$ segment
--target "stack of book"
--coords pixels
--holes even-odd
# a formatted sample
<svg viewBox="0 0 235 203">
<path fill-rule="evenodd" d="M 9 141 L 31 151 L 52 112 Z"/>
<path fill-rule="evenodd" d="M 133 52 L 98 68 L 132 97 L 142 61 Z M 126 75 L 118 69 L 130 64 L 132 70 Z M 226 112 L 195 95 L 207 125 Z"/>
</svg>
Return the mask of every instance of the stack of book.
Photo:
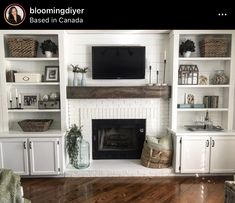
<svg viewBox="0 0 235 203">
<path fill-rule="evenodd" d="M 218 108 L 219 96 L 204 96 L 203 101 L 203 102 L 205 106 L 205 108 Z"/>
</svg>

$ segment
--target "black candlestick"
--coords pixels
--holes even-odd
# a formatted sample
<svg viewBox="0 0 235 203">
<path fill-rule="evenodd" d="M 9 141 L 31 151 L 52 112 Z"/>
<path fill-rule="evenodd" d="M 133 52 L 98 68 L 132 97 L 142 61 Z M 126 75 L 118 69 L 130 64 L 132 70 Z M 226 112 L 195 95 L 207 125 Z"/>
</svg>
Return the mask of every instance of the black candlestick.
<svg viewBox="0 0 235 203">
<path fill-rule="evenodd" d="M 164 59 L 164 65 L 163 78 L 163 85 L 166 85 L 165 81 L 165 77 L 166 65 L 166 59 Z"/>
<path fill-rule="evenodd" d="M 151 69 L 152 69 L 150 65 L 149 68 L 149 84 L 147 84 L 151 86 L 152 85 L 151 76 Z"/>
<path fill-rule="evenodd" d="M 12 100 L 10 100 L 10 109 L 12 109 Z"/>
<path fill-rule="evenodd" d="M 16 97 L 16 109 L 18 109 L 18 97 Z"/>
</svg>

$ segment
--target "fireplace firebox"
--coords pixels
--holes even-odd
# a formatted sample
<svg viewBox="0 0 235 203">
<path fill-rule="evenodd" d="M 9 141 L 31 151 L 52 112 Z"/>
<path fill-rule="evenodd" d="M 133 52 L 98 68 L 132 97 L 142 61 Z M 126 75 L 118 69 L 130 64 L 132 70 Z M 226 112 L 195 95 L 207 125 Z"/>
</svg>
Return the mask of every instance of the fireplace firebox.
<svg viewBox="0 0 235 203">
<path fill-rule="evenodd" d="M 93 159 L 138 159 L 140 158 L 143 145 L 145 139 L 146 123 L 146 119 L 92 119 L 92 143 L 93 143 L 92 147 Z"/>
</svg>

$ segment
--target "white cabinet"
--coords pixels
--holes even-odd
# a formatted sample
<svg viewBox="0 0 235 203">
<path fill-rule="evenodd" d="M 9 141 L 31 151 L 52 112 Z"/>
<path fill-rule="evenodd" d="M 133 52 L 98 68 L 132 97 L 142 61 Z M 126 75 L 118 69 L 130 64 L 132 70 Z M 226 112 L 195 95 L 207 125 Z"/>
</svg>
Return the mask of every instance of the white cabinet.
<svg viewBox="0 0 235 203">
<path fill-rule="evenodd" d="M 16 138 L 12 139 L 0 139 L 0 168 L 8 168 L 14 170 L 15 173 L 22 175 L 28 175 L 29 173 L 28 160 L 27 142 L 27 138 Z"/>
<path fill-rule="evenodd" d="M 11 169 L 16 173 L 22 175 L 58 175 L 63 173 L 63 155 L 62 142 L 62 138 L 58 138 L 54 137 L 55 138 L 10 138 L 4 139 L 0 138 L 0 168 L 7 168 Z"/>
<path fill-rule="evenodd" d="M 175 170 L 176 172 L 187 173 L 235 173 L 235 136 L 207 136 L 191 135 L 185 136 L 180 139 L 180 155 L 179 161 L 180 171 L 176 167 Z"/>
<path fill-rule="evenodd" d="M 209 161 L 210 147 L 209 149 L 210 143 L 210 137 L 183 137 L 181 143 L 182 141 L 181 152 L 181 172 L 184 173 L 208 173 L 209 171 Z"/>
<path fill-rule="evenodd" d="M 33 175 L 40 175 L 44 174 L 49 175 L 54 175 L 59 174 L 60 170 L 59 165 L 59 139 L 57 138 L 31 138 L 29 139 L 30 163 L 30 174 Z"/>
<path fill-rule="evenodd" d="M 211 153 L 210 168 L 210 172 L 213 173 L 235 173 L 235 137 L 213 137 L 211 141 Z"/>
</svg>

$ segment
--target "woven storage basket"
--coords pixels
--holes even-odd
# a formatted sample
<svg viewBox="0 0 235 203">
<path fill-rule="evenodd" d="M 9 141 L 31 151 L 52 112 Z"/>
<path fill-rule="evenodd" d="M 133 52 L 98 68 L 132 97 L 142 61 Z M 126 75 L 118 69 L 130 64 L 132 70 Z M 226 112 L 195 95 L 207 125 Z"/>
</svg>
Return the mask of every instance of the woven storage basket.
<svg viewBox="0 0 235 203">
<path fill-rule="evenodd" d="M 53 121 L 52 119 L 25 119 L 27 120 L 23 120 L 19 122 L 18 123 L 22 129 L 23 131 L 28 132 L 40 132 L 47 131 L 51 125 Z"/>
<path fill-rule="evenodd" d="M 228 52 L 228 43 L 226 39 L 221 39 L 211 38 L 207 38 L 209 39 L 204 39 L 199 42 L 200 54 L 201 57 L 226 57 Z"/>
<path fill-rule="evenodd" d="M 145 141 L 141 156 L 141 164 L 146 167 L 153 168 L 166 168 L 170 166 L 171 166 L 172 156 L 172 150 L 162 150 L 160 151 L 152 148 L 148 145 L 147 141 Z"/>
<path fill-rule="evenodd" d="M 9 54 L 10 57 L 36 57 L 37 55 L 38 43 L 36 40 L 28 38 L 15 38 L 11 37 L 13 38 L 8 38 L 8 42 Z"/>
</svg>

